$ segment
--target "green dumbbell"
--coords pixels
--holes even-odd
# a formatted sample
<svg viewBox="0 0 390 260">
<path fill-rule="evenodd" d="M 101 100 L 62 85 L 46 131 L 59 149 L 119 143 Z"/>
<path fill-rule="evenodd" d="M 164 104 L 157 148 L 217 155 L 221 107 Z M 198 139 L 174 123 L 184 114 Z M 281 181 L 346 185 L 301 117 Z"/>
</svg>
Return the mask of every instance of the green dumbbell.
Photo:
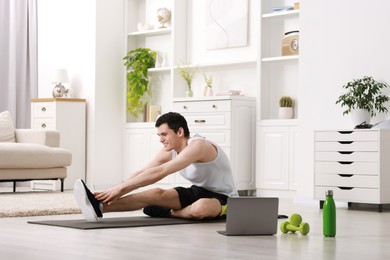
<svg viewBox="0 0 390 260">
<path fill-rule="evenodd" d="M 310 227 L 308 223 L 304 222 L 302 222 L 302 219 L 300 215 L 298 214 L 293 214 L 290 218 L 290 223 L 289 221 L 285 221 L 281 223 L 280 228 L 282 232 L 282 233 L 287 234 L 285 233 L 291 232 L 296 233 L 294 232 L 299 231 L 302 235 L 306 235 L 309 233 L 310 229 Z"/>
</svg>

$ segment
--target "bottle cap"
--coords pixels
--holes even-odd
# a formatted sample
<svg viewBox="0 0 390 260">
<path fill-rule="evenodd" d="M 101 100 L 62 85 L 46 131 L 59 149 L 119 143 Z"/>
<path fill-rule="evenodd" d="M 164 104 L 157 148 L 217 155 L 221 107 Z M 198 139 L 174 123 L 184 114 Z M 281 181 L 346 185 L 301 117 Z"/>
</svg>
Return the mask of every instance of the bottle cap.
<svg viewBox="0 0 390 260">
<path fill-rule="evenodd" d="M 325 193 L 326 196 L 331 195 L 329 196 L 333 196 L 333 190 L 327 190 Z"/>
</svg>

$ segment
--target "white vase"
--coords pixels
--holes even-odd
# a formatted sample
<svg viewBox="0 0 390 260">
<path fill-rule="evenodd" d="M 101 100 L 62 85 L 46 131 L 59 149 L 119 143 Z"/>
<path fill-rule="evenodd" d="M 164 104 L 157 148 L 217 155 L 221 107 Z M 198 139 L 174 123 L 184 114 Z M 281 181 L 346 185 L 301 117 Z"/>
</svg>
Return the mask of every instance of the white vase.
<svg viewBox="0 0 390 260">
<path fill-rule="evenodd" d="M 293 117 L 293 108 L 291 107 L 279 107 L 279 119 L 292 119 Z"/>
<path fill-rule="evenodd" d="M 203 91 L 203 95 L 206 96 L 213 96 L 213 91 L 211 86 L 205 86 Z"/>
<path fill-rule="evenodd" d="M 365 109 L 355 109 L 351 111 L 351 114 L 353 125 L 356 126 L 365 122 L 367 124 L 371 123 L 370 122 L 371 116 L 369 111 Z"/>
</svg>

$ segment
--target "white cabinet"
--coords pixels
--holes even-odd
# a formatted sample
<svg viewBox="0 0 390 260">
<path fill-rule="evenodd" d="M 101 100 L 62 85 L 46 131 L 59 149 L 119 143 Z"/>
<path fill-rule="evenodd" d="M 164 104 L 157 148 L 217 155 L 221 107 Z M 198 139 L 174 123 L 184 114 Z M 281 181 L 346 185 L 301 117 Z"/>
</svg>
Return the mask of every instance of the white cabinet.
<svg viewBox="0 0 390 260">
<path fill-rule="evenodd" d="M 235 183 L 238 190 L 255 190 L 255 184 L 255 118 L 256 105 L 255 98 L 240 96 L 222 97 L 212 97 L 205 99 L 188 98 L 174 99 L 174 111 L 180 113 L 186 118 L 189 128 L 191 134 L 198 134 L 218 144 L 226 153 L 230 160 Z"/>
<path fill-rule="evenodd" d="M 335 200 L 346 201 L 346 202 L 371 203 L 379 205 L 379 211 L 382 211 L 382 204 L 390 203 L 390 192 L 387 186 L 390 181 L 390 163 L 389 159 L 390 153 L 390 129 L 354 129 L 352 130 L 323 130 L 315 131 L 315 197 L 320 200 L 320 208 L 325 198 L 325 190 L 333 190 Z"/>
<path fill-rule="evenodd" d="M 64 189 L 73 189 L 73 187 L 75 180 L 80 178 L 85 180 L 86 174 L 86 160 L 85 162 L 86 154 L 86 99 L 66 98 L 41 98 L 39 99 L 32 99 L 31 108 L 31 128 L 38 129 L 49 129 L 58 130 L 60 133 L 60 147 L 67 149 L 72 153 L 72 164 L 68 167 L 64 185 Z M 43 189 L 48 189 L 59 190 L 58 182 L 52 181 L 32 181 L 32 188 Z"/>
<path fill-rule="evenodd" d="M 295 176 L 296 172 L 295 158 L 299 146 L 297 145 L 298 135 L 298 129 L 295 125 L 281 127 L 273 125 L 258 125 L 258 131 L 257 146 L 259 150 L 257 156 L 259 159 L 256 166 L 257 187 L 260 195 L 266 190 L 279 190 L 292 191 L 296 190 L 296 180 Z"/>
</svg>

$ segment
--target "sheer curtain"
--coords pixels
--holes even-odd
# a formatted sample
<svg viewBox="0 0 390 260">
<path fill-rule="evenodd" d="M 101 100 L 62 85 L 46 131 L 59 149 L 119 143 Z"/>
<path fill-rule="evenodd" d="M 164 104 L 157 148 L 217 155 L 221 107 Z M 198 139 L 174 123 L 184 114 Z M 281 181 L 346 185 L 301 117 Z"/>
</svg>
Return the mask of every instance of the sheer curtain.
<svg viewBox="0 0 390 260">
<path fill-rule="evenodd" d="M 14 118 L 14 126 L 18 128 L 30 128 L 30 114 L 31 98 L 37 97 L 38 88 L 37 83 L 37 6 L 37 0 L 0 0 L 0 98 L 0 111 L 9 110 Z"/>
</svg>

